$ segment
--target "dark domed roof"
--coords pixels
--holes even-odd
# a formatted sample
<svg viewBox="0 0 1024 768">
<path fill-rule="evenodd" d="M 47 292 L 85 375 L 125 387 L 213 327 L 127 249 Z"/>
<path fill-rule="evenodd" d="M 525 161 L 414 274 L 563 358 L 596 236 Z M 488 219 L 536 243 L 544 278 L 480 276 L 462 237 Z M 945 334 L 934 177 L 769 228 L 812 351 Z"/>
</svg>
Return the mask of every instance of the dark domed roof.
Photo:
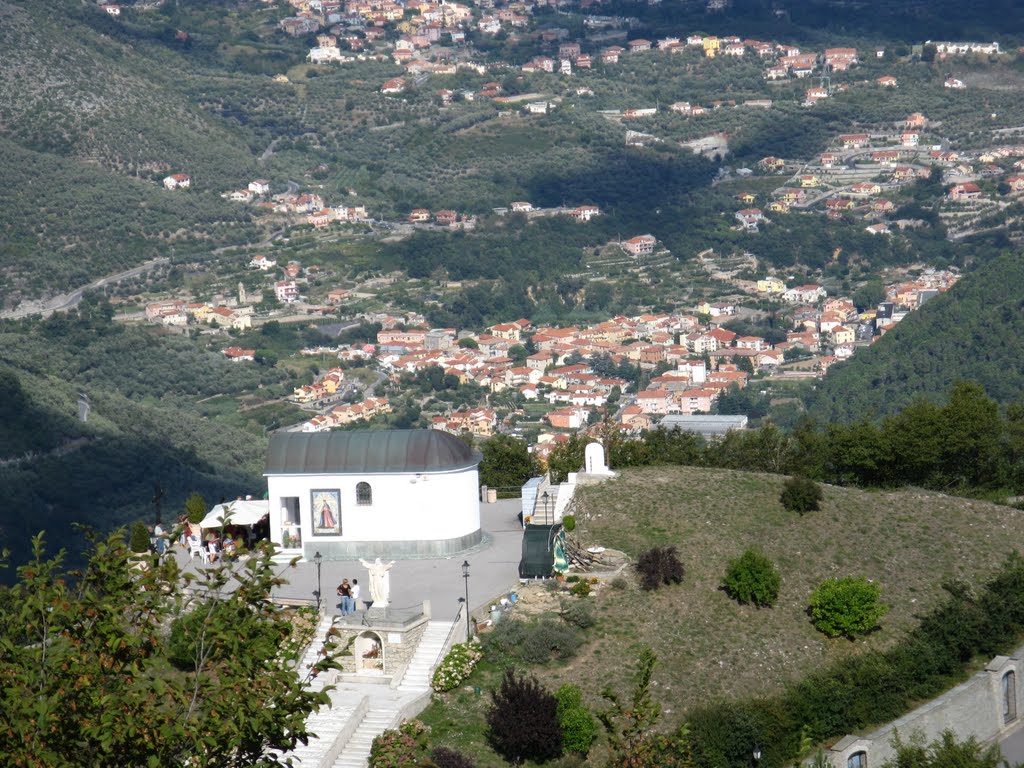
<svg viewBox="0 0 1024 768">
<path fill-rule="evenodd" d="M 270 438 L 265 471 L 265 475 L 300 474 L 348 474 L 450 471 L 477 466 L 482 456 L 459 438 L 441 431 L 426 429 L 420 430 L 337 431 L 317 433 L 277 433 Z"/>
</svg>

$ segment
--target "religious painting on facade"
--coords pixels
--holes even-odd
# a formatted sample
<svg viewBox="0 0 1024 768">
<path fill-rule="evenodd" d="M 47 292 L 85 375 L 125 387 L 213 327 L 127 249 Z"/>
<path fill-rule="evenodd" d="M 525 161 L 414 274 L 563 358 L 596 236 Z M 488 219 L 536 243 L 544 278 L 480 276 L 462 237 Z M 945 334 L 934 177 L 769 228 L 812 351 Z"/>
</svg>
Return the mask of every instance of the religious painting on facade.
<svg viewBox="0 0 1024 768">
<path fill-rule="evenodd" d="M 341 535 L 340 500 L 340 490 L 312 490 L 311 495 L 313 535 Z"/>
</svg>

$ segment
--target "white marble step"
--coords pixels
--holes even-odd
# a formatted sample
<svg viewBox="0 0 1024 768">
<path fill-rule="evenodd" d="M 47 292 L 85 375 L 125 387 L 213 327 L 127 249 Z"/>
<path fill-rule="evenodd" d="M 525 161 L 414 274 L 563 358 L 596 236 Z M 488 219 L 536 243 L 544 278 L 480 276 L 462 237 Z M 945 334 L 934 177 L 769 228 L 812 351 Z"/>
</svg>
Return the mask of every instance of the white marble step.
<svg viewBox="0 0 1024 768">
<path fill-rule="evenodd" d="M 398 690 L 404 692 L 421 692 L 429 688 L 433 672 L 439 656 L 451 629 L 451 623 L 433 621 L 428 624 L 399 684 Z"/>
<path fill-rule="evenodd" d="M 351 737 L 343 747 L 339 756 L 334 764 L 335 768 L 351 768 L 351 766 L 365 766 L 371 749 L 373 740 L 384 731 L 397 725 L 400 708 L 397 704 L 389 707 L 374 707 L 368 711 Z"/>
</svg>

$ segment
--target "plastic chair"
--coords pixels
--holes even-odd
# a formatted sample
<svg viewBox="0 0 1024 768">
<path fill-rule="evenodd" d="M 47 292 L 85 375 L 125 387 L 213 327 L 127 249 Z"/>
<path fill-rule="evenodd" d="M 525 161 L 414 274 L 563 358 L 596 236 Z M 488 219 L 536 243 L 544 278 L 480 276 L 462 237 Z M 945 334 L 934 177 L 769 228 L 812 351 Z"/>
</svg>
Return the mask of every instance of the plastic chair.
<svg viewBox="0 0 1024 768">
<path fill-rule="evenodd" d="M 199 537 L 194 535 L 188 537 L 188 542 L 190 555 L 190 559 L 197 554 L 200 556 L 202 562 L 206 565 L 209 561 L 208 552 L 206 548 L 203 547 Z"/>
</svg>

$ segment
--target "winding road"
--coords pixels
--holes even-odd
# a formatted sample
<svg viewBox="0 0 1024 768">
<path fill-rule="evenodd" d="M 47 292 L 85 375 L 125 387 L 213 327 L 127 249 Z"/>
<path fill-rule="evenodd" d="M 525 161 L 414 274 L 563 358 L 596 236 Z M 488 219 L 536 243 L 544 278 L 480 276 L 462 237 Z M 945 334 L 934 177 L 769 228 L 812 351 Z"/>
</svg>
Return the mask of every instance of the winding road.
<svg viewBox="0 0 1024 768">
<path fill-rule="evenodd" d="M 99 288 L 141 275 L 159 266 L 170 264 L 170 259 L 166 257 L 159 257 L 146 262 L 134 268 L 100 278 L 85 285 L 42 301 L 22 302 L 17 308 L 0 312 L 0 318 L 5 320 L 18 319 L 35 315 L 46 317 L 57 311 L 64 311 L 76 307 L 81 301 L 85 292 Z"/>
</svg>

